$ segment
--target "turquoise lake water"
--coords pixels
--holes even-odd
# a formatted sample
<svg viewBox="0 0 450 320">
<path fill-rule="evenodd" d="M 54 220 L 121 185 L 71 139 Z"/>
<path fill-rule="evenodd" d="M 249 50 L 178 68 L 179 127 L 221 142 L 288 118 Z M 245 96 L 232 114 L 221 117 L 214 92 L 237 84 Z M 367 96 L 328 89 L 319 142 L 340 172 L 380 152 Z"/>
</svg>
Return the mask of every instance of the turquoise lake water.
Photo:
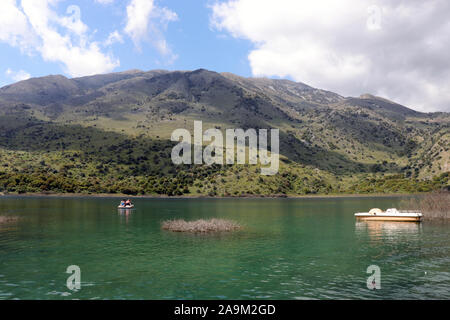
<svg viewBox="0 0 450 320">
<path fill-rule="evenodd" d="M 450 224 L 436 223 L 356 222 L 353 213 L 375 207 L 386 208 L 399 206 L 400 198 L 339 198 L 281 199 L 135 199 L 136 210 L 126 212 L 117 211 L 118 199 L 101 198 L 0 197 L 0 299 L 450 299 Z M 183 218 L 189 220 L 214 217 L 237 220 L 245 228 L 233 233 L 200 235 L 175 233 L 161 230 L 160 223 L 167 219 Z M 81 289 L 73 292 L 66 287 L 67 266 L 78 265 L 81 271 Z M 368 290 L 366 283 L 368 276 L 367 269 L 371 264 L 380 267 L 381 290 Z"/>
</svg>

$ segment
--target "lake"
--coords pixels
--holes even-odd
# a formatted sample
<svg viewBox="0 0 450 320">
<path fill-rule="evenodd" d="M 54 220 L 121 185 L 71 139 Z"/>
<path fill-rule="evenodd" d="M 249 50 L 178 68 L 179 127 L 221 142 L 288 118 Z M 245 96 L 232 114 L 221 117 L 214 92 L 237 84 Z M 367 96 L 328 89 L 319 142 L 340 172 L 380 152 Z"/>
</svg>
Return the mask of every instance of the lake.
<svg viewBox="0 0 450 320">
<path fill-rule="evenodd" d="M 11 197 L 0 197 L 0 299 L 450 299 L 450 224 L 436 223 L 356 222 L 353 215 L 356 211 L 367 211 L 373 207 L 388 208 L 397 206 L 402 198 L 392 197 L 318 198 L 304 199 L 135 199 L 136 210 L 126 212 L 117 211 L 118 198 L 93 198 Z M 213 217 L 236 220 L 245 227 L 240 231 L 220 234 L 183 234 L 160 230 L 162 220 L 180 218 L 189 220 Z M 66 287 L 66 280 L 70 276 L 65 269 L 73 264 L 81 269 L 81 289 L 73 292 Z M 381 290 L 368 290 L 366 282 L 368 277 L 367 268 L 373 264 L 380 268 Z"/>
</svg>

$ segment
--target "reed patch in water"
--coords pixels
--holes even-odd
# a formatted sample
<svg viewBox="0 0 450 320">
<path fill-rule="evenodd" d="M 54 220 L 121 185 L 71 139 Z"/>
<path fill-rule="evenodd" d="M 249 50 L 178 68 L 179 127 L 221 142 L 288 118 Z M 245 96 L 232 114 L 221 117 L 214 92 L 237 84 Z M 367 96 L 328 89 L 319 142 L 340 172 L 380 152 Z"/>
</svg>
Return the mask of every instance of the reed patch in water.
<svg viewBox="0 0 450 320">
<path fill-rule="evenodd" d="M 431 193 L 403 202 L 401 205 L 402 209 L 413 210 L 420 210 L 423 214 L 423 219 L 427 220 L 440 219 L 450 219 L 450 192 L 446 191 L 439 191 Z"/>
<path fill-rule="evenodd" d="M 162 229 L 174 232 L 204 233 L 217 232 L 228 232 L 237 230 L 241 228 L 241 227 L 237 222 L 229 220 L 219 219 L 214 219 L 206 220 L 202 219 L 194 221 L 186 221 L 182 219 L 177 220 L 170 220 L 162 222 Z"/>
</svg>

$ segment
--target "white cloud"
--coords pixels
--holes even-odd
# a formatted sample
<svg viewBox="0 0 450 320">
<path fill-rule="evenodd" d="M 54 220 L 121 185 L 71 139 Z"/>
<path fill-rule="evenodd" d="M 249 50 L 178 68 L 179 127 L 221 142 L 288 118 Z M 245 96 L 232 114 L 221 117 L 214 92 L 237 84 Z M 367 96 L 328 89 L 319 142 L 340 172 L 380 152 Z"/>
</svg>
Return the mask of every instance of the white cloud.
<svg viewBox="0 0 450 320">
<path fill-rule="evenodd" d="M 5 42 L 14 47 L 19 47 L 23 51 L 25 51 L 35 43 L 35 39 L 32 31 L 29 26 L 27 18 L 23 12 L 17 7 L 17 0 L 3 0 L 0 5 L 0 41 Z"/>
<path fill-rule="evenodd" d="M 147 35 L 149 27 L 150 14 L 154 8 L 153 0 L 132 0 L 126 9 L 127 11 L 127 24 L 125 28 L 125 32 L 131 37 L 134 42 L 137 47 L 141 40 Z"/>
<path fill-rule="evenodd" d="M 18 71 L 16 72 L 8 68 L 5 73 L 7 77 L 8 77 L 15 81 L 16 82 L 26 80 L 32 77 L 31 76 L 31 75 L 25 71 L 23 70 Z"/>
<path fill-rule="evenodd" d="M 255 47 L 248 55 L 251 68 L 254 76 L 272 76 L 289 77 L 317 87 L 334 91 L 346 95 L 358 95 L 367 92 L 383 96 L 419 110 L 428 111 L 442 110 L 450 111 L 450 60 L 447 55 L 450 50 L 450 24 L 448 18 L 450 10 L 450 2 L 446 0 L 401 0 L 397 1 L 383 0 L 280 0 L 276 1 L 264 0 L 230 0 L 212 5 L 211 23 L 217 29 L 230 33 L 233 37 L 247 39 L 253 43 Z"/>
<path fill-rule="evenodd" d="M 114 2 L 114 0 L 95 0 L 95 2 L 105 5 L 106 4 L 110 4 Z"/>
<path fill-rule="evenodd" d="M 0 5 L 0 40 L 19 48 L 23 51 L 31 54 L 38 52 L 45 61 L 61 63 L 67 73 L 72 76 L 81 76 L 109 72 L 119 66 L 119 60 L 102 52 L 98 43 L 89 39 L 88 28 L 81 20 L 80 9 L 76 6 L 69 6 L 67 10 L 68 16 L 60 16 L 52 9 L 60 0 L 43 0 L 39 1 L 29 0 L 22 0 L 19 7 L 18 1 L 12 0 L 4 0 Z"/>
<path fill-rule="evenodd" d="M 75 5 L 71 5 L 67 7 L 66 13 L 69 15 L 65 16 L 54 16 L 55 21 L 65 28 L 69 31 L 81 37 L 88 31 L 88 27 L 81 20 L 81 8 Z"/>
<path fill-rule="evenodd" d="M 150 41 L 163 56 L 167 57 L 171 60 L 176 59 L 176 55 L 173 54 L 162 34 L 162 30 L 166 29 L 169 22 L 178 20 L 178 17 L 176 13 L 166 8 L 161 8 L 155 5 L 154 0 L 131 0 L 127 8 L 127 22 L 124 31 L 133 41 L 136 47 L 140 50 L 141 41 Z"/>
<path fill-rule="evenodd" d="M 116 29 L 115 31 L 110 33 L 107 39 L 104 43 L 105 46 L 110 46 L 114 44 L 115 43 L 123 43 L 124 41 L 122 36 Z"/>
</svg>

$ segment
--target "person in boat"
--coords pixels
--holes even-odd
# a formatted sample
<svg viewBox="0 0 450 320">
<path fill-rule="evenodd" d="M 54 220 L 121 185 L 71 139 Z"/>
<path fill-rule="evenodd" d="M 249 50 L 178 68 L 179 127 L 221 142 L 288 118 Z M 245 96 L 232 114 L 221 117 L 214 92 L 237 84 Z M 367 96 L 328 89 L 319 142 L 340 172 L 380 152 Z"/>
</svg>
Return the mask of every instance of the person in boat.
<svg viewBox="0 0 450 320">
<path fill-rule="evenodd" d="M 120 206 L 123 207 L 125 206 L 126 202 L 126 200 L 122 200 L 120 203 Z"/>
<path fill-rule="evenodd" d="M 125 202 L 125 206 L 132 206 L 132 204 L 130 200 L 129 199 Z"/>
</svg>

